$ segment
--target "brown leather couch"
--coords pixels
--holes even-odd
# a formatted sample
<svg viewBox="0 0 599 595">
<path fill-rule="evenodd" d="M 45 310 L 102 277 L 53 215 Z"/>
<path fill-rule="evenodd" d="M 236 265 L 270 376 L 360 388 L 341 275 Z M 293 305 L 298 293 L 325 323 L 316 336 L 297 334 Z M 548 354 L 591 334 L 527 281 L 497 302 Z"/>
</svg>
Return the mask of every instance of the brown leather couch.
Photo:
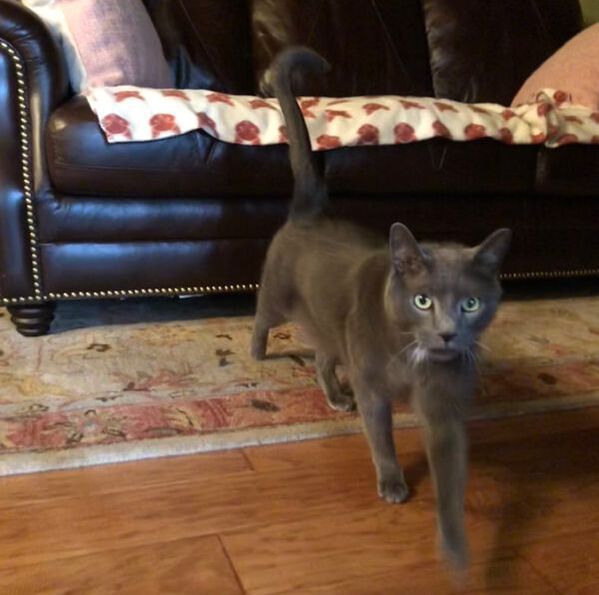
<svg viewBox="0 0 599 595">
<path fill-rule="evenodd" d="M 292 182 L 285 146 L 249 147 L 224 144 L 200 132 L 152 143 L 107 145 L 85 100 L 70 93 L 62 59 L 42 23 L 15 0 L 0 0 L 0 295 L 22 334 L 33 335 L 48 331 L 53 303 L 61 299 L 172 295 L 255 290 L 261 263 L 271 236 L 284 219 Z M 207 88 L 234 93 L 256 94 L 259 77 L 275 53 L 286 44 L 308 44 L 323 54 L 335 68 L 326 81 L 309 82 L 298 92 L 337 96 L 364 94 L 405 94 L 508 103 L 528 74 L 582 26 L 578 0 L 180 0 L 146 0 L 181 88 Z M 487 139 L 462 144 L 437 139 L 410 145 L 340 149 L 318 154 L 339 214 L 385 231 L 393 220 L 404 221 L 421 237 L 475 242 L 498 225 L 512 227 L 516 237 L 505 275 L 507 279 L 599 275 L 599 147 L 569 146 L 552 150 L 530 146 L 509 147 Z"/>
</svg>

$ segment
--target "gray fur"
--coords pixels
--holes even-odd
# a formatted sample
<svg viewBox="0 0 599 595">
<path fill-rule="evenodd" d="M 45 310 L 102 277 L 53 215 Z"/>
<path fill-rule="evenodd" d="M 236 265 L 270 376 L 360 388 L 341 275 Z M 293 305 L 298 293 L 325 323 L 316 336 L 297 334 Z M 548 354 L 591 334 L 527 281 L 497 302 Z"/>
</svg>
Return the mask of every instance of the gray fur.
<svg viewBox="0 0 599 595">
<path fill-rule="evenodd" d="M 478 338 L 492 320 L 502 293 L 496 275 L 511 240 L 510 230 L 497 230 L 478 247 L 470 248 L 455 244 L 418 243 L 404 224 L 392 225 L 388 244 L 350 224 L 329 219 L 321 214 L 327 199 L 323 180 L 319 178 L 313 165 L 306 127 L 291 91 L 291 75 L 295 66 L 320 65 L 313 52 L 300 49 L 285 50 L 275 61 L 269 77 L 286 119 L 291 149 L 291 161 L 296 183 L 290 218 L 274 237 L 266 258 L 258 301 L 251 353 L 260 360 L 265 357 L 269 329 L 290 319 L 302 325 L 315 342 L 318 379 L 331 406 L 344 411 L 358 405 L 376 470 L 378 494 L 389 503 L 405 502 L 410 493 L 396 455 L 393 439 L 391 411 L 393 399 L 409 400 L 422 421 L 429 462 L 437 496 L 438 520 L 442 549 L 457 569 L 467 564 L 467 543 L 464 526 L 464 494 L 467 472 L 467 442 L 463 423 L 477 380 L 476 358 Z M 338 364 L 346 367 L 355 397 L 342 389 L 334 372 Z M 482 307 L 472 314 L 460 309 L 469 297 L 479 298 Z M 424 294 L 432 299 L 432 307 L 426 311 L 416 307 L 415 296 Z M 417 301 L 421 305 L 429 303 L 422 297 Z"/>
</svg>

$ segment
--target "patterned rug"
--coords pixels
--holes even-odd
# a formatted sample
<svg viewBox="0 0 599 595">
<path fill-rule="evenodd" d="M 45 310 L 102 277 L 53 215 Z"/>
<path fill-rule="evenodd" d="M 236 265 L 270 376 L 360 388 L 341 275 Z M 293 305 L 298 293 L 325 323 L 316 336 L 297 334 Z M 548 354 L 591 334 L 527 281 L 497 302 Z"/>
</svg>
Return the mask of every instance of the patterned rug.
<svg viewBox="0 0 599 595">
<path fill-rule="evenodd" d="M 252 326 L 251 316 L 212 316 L 213 310 L 202 299 L 119 302 L 79 302 L 60 304 L 52 335 L 33 339 L 21 338 L 13 329 L 6 312 L 0 309 L 0 475 L 29 472 L 319 437 L 359 431 L 356 415 L 330 411 L 316 382 L 313 361 L 296 328 L 286 326 L 272 333 L 268 351 L 278 356 L 257 364 L 247 355 Z M 489 417 L 599 405 L 599 299 L 595 297 L 505 302 L 484 341 L 490 350 L 483 353 L 482 380 L 474 416 Z M 406 408 L 398 408 L 395 419 L 398 427 L 416 424 Z"/>
</svg>

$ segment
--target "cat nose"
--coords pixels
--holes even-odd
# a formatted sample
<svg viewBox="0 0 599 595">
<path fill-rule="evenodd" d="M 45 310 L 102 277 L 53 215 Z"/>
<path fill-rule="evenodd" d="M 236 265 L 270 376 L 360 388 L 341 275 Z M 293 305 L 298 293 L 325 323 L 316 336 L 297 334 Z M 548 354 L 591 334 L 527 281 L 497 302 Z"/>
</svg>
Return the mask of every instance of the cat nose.
<svg viewBox="0 0 599 595">
<path fill-rule="evenodd" d="M 440 333 L 441 338 L 443 339 L 446 344 L 450 343 L 456 336 L 456 333 L 446 332 L 444 333 Z"/>
</svg>

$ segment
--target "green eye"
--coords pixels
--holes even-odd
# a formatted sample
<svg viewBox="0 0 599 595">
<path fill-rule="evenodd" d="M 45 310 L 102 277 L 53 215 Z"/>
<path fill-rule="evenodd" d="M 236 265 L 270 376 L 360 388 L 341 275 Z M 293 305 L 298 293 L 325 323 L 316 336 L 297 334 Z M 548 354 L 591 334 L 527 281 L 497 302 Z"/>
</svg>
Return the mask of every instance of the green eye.
<svg viewBox="0 0 599 595">
<path fill-rule="evenodd" d="M 461 307 L 462 311 L 469 313 L 475 312 L 480 309 L 481 303 L 479 298 L 473 297 L 469 297 L 462 301 Z"/>
<path fill-rule="evenodd" d="M 433 303 L 431 299 L 427 295 L 423 294 L 417 294 L 414 298 L 414 303 L 417 308 L 421 310 L 428 310 L 432 307 Z"/>
</svg>

